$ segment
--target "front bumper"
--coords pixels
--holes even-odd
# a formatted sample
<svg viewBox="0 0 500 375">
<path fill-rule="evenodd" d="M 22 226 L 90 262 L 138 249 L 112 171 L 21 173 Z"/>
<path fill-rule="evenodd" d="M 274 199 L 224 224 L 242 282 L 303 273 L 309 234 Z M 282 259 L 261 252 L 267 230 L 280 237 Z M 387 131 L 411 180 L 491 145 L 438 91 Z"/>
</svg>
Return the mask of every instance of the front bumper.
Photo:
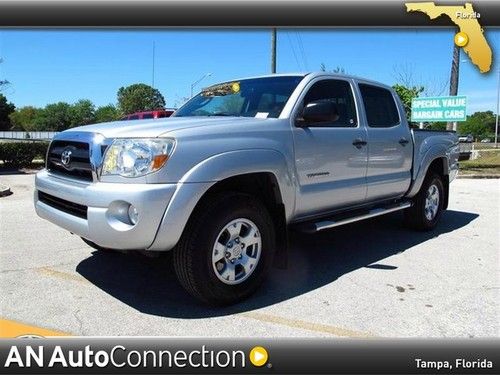
<svg viewBox="0 0 500 375">
<path fill-rule="evenodd" d="M 179 184 L 145 184 L 87 183 L 59 177 L 51 174 L 44 169 L 36 175 L 34 201 L 37 214 L 41 217 L 71 232 L 87 239 L 102 247 L 114 249 L 147 249 L 153 244 L 167 208 Z M 87 219 L 60 210 L 49 204 L 39 201 L 38 190 L 57 198 L 87 207 Z M 137 224 L 133 225 L 125 220 L 127 214 L 126 210 L 130 204 L 134 205 L 140 214 Z M 176 237 L 178 233 L 171 233 Z M 159 250 L 168 250 L 164 248 Z"/>
</svg>

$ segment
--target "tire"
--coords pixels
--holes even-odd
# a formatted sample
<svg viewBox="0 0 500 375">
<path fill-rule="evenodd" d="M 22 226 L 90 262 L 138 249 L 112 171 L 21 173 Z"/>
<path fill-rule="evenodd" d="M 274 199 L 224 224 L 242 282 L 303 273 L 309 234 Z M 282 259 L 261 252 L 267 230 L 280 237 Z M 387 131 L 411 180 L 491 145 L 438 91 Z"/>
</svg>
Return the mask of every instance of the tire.
<svg viewBox="0 0 500 375">
<path fill-rule="evenodd" d="M 104 252 L 115 252 L 115 250 L 102 247 L 89 240 L 82 237 L 81 238 L 85 244 L 86 244 L 96 250 Z"/>
<path fill-rule="evenodd" d="M 233 192 L 224 192 L 203 200 L 193 213 L 178 244 L 173 252 L 174 268 L 181 285 L 193 296 L 203 302 L 212 305 L 228 305 L 236 303 L 250 296 L 263 282 L 271 267 L 275 248 L 275 237 L 273 221 L 266 207 L 257 199 L 250 195 Z"/>
<path fill-rule="evenodd" d="M 437 224 L 441 216 L 443 210 L 444 196 L 444 186 L 441 177 L 436 174 L 429 174 L 424 181 L 420 190 L 413 200 L 413 206 L 405 211 L 405 221 L 408 226 L 414 229 L 425 231 L 432 230 Z M 437 197 L 437 204 L 435 197 Z"/>
</svg>

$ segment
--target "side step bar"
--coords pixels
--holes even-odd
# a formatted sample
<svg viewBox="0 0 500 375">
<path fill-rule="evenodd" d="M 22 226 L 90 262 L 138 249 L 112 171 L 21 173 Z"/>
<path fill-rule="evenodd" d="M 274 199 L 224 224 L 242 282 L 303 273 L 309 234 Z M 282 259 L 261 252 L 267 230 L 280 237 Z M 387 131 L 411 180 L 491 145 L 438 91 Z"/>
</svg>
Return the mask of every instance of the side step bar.
<svg viewBox="0 0 500 375">
<path fill-rule="evenodd" d="M 325 220 L 306 224 L 300 227 L 303 232 L 312 233 L 331 228 L 352 223 L 397 211 L 401 210 L 406 209 L 412 206 L 412 203 L 408 201 L 393 205 L 379 208 L 375 208 L 368 211 L 366 211 L 362 214 L 336 220 Z"/>
</svg>

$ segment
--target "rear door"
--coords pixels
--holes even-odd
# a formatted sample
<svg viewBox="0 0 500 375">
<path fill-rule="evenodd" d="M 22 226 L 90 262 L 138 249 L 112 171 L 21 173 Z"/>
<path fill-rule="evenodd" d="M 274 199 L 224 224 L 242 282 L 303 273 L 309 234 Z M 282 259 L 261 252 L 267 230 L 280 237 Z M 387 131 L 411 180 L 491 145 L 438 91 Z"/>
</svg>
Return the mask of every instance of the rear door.
<svg viewBox="0 0 500 375">
<path fill-rule="evenodd" d="M 359 88 L 365 111 L 367 127 L 368 143 L 367 197 L 367 202 L 400 197 L 408 190 L 411 180 L 411 172 L 413 152 L 413 145 L 410 130 L 405 118 L 404 111 L 391 90 L 371 84 L 360 83 Z"/>
<path fill-rule="evenodd" d="M 364 202 L 366 194 L 367 147 L 363 144 L 366 140 L 366 129 L 360 126 L 357 108 L 353 93 L 354 82 L 348 79 L 332 78 L 319 78 L 310 82 L 299 100 L 299 104 L 292 119 L 295 154 L 295 163 L 298 180 L 300 185 L 296 201 L 296 213 L 299 217 L 312 215 L 338 208 Z M 336 113 L 332 122 L 317 124 L 311 123 L 306 127 L 297 126 L 296 119 L 300 117 L 304 106 L 313 101 L 329 101 L 333 103 Z"/>
</svg>

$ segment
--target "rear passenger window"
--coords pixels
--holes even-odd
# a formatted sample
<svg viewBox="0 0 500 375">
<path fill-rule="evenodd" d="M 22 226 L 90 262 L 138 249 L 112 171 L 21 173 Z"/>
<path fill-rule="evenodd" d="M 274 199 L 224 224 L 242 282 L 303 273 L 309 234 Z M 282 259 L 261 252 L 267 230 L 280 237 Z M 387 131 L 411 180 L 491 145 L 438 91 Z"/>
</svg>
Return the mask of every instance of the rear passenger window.
<svg viewBox="0 0 500 375">
<path fill-rule="evenodd" d="M 369 127 L 382 128 L 391 127 L 399 124 L 400 120 L 398 110 L 391 91 L 378 87 L 364 84 L 360 84 L 359 86 L 361 93 Z"/>
</svg>

